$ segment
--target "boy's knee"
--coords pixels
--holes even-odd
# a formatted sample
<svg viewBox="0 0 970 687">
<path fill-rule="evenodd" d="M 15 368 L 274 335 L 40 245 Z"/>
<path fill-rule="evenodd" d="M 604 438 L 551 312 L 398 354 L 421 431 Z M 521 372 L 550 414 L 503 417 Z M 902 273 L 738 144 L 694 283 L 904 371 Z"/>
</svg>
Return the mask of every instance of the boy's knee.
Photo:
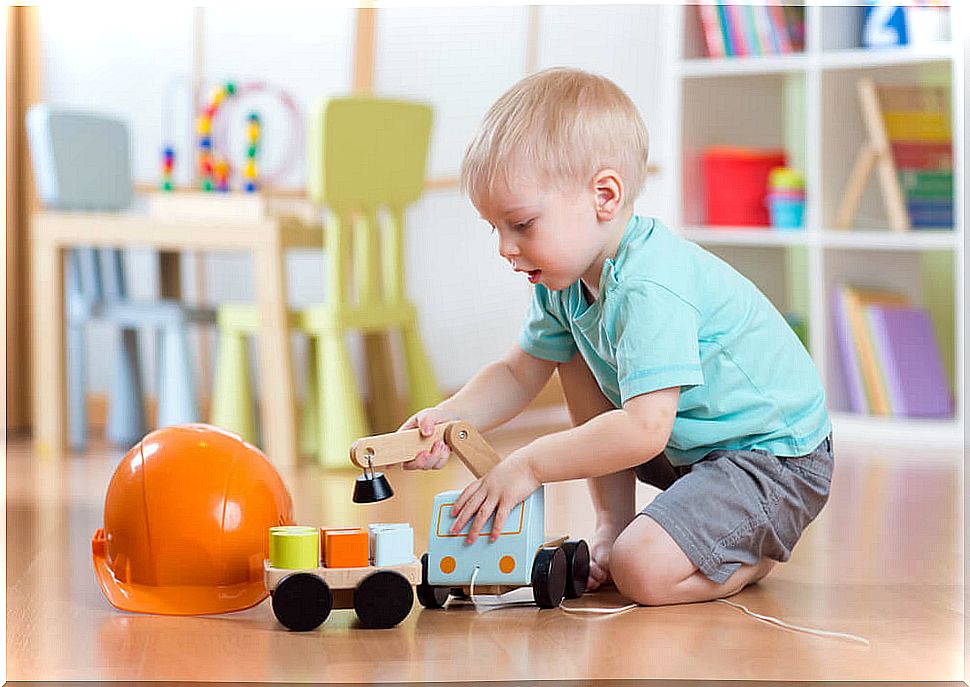
<svg viewBox="0 0 970 687">
<path fill-rule="evenodd" d="M 639 527 L 628 527 L 615 541 L 610 557 L 610 571 L 617 589 L 627 598 L 639 604 L 648 606 L 661 605 L 669 602 L 671 588 L 684 576 L 682 558 L 687 559 L 680 551 L 671 551 L 666 541 L 656 532 L 661 528 L 645 516 L 634 519 Z"/>
</svg>

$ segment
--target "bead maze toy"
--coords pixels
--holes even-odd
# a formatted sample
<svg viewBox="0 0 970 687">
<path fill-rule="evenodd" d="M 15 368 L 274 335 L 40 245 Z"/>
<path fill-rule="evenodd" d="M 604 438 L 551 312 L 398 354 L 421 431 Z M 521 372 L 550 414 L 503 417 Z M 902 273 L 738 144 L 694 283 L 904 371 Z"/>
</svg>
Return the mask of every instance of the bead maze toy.
<svg viewBox="0 0 970 687">
<path fill-rule="evenodd" d="M 474 582 L 476 589 L 499 593 L 531 585 L 536 604 L 541 608 L 557 608 L 564 598 L 577 598 L 584 593 L 589 570 L 589 550 L 586 541 L 544 535 L 544 488 L 540 488 L 512 510 L 498 539 L 492 543 L 483 535 L 470 545 L 464 543 L 470 523 L 458 534 L 449 534 L 452 523 L 450 508 L 460 491 L 442 492 L 435 497 L 431 515 L 428 552 L 421 557 L 421 581 L 417 588 L 418 601 L 427 608 L 442 608 L 451 596 L 469 596 Z M 365 472 L 355 483 L 354 502 L 373 502 L 388 498 L 394 494 L 385 476 L 374 468 L 409 461 L 441 439 L 478 479 L 501 460 L 478 431 L 465 422 L 455 421 L 437 425 L 432 436 L 423 438 L 416 429 L 359 439 L 351 448 L 351 462 Z M 490 534 L 494 516 L 484 525 L 481 535 Z"/>
<path fill-rule="evenodd" d="M 233 169 L 226 152 L 227 147 L 229 115 L 222 115 L 247 97 L 268 94 L 275 97 L 290 116 L 290 141 L 281 164 L 260 177 L 258 159 L 262 146 L 262 117 L 253 110 L 246 117 L 245 158 L 240 170 L 241 188 L 248 193 L 256 192 L 261 186 L 274 184 L 293 166 L 300 152 L 303 126 L 300 110 L 291 96 L 283 90 L 258 82 L 238 86 L 231 80 L 212 91 L 208 100 L 200 109 L 195 121 L 196 143 L 196 174 L 200 188 L 204 191 L 228 192 Z M 173 172 L 176 155 L 174 146 L 169 144 L 163 148 L 161 190 L 174 191 Z"/>
<path fill-rule="evenodd" d="M 307 631 L 315 629 L 327 619 L 332 609 L 353 609 L 365 628 L 390 628 L 401 622 L 413 608 L 414 586 L 421 583 L 421 566 L 413 556 L 413 530 L 405 523 L 370 524 L 367 531 L 357 528 L 322 528 L 299 526 L 272 527 L 269 531 L 269 558 L 264 565 L 265 584 L 271 595 L 274 614 L 281 624 L 293 631 Z"/>
</svg>

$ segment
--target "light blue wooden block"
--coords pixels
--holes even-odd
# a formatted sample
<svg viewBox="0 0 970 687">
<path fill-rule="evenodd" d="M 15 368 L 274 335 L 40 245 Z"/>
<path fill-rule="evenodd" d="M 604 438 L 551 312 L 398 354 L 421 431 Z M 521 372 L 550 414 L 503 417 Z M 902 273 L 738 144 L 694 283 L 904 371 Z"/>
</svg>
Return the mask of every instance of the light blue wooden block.
<svg viewBox="0 0 970 687">
<path fill-rule="evenodd" d="M 370 559 L 373 565 L 378 566 L 394 565 L 412 562 L 414 558 L 414 540 L 412 527 L 406 523 L 376 523 L 368 526 L 369 534 L 369 549 Z"/>
<path fill-rule="evenodd" d="M 444 492 L 435 496 L 429 535 L 428 584 L 442 586 L 460 586 L 470 584 L 475 567 L 480 567 L 475 580 L 476 585 L 531 585 L 531 572 L 535 555 L 545 541 L 544 528 L 544 487 L 540 488 L 510 512 L 499 538 L 494 542 L 489 541 L 494 518 L 489 518 L 474 544 L 465 544 L 465 538 L 470 528 L 469 522 L 459 534 L 451 535 L 449 531 L 454 521 L 451 515 L 451 507 L 460 494 L 457 490 Z M 511 557 L 513 567 L 507 572 L 503 572 L 500 566 L 504 557 Z M 451 567 L 440 562 L 446 557 L 454 558 L 455 564 L 452 573 L 443 572 Z"/>
<path fill-rule="evenodd" d="M 132 194 L 128 131 L 125 123 L 121 120 L 85 112 L 54 108 L 46 104 L 36 104 L 28 110 L 26 121 L 38 195 L 46 207 L 69 210 L 120 210 L 130 206 Z"/>
</svg>

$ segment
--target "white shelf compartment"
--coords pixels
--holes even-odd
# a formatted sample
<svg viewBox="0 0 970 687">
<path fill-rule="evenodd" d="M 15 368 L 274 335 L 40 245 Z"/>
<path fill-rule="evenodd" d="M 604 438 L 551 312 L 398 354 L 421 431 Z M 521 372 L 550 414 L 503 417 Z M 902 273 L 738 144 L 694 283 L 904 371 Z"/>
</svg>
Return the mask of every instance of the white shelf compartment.
<svg viewBox="0 0 970 687">
<path fill-rule="evenodd" d="M 886 230 L 863 230 L 847 231 L 830 229 L 822 232 L 821 241 L 823 246 L 853 250 L 914 251 L 945 250 L 956 250 L 962 238 L 961 233 L 953 230 L 915 230 L 903 233 Z"/>
<path fill-rule="evenodd" d="M 886 445 L 922 447 L 951 447 L 964 442 L 964 424 L 958 419 L 936 419 L 877 417 L 841 412 L 831 412 L 830 416 L 832 421 L 837 445 L 839 441 L 860 441 L 869 444 L 877 443 Z"/>
<path fill-rule="evenodd" d="M 854 48 L 823 52 L 820 57 L 819 66 L 823 69 L 832 70 L 888 67 L 906 65 L 915 65 L 938 62 L 949 63 L 954 57 L 954 47 L 948 41 L 929 45 L 881 49 Z"/>
<path fill-rule="evenodd" d="M 801 74 L 776 73 L 772 74 L 728 74 L 695 78 L 681 78 L 683 101 L 692 105 L 684 108 L 681 120 L 681 164 L 683 172 L 681 207 L 682 220 L 686 226 L 704 226 L 707 221 L 704 199 L 703 154 L 708 147 L 725 145 L 786 150 L 790 158 L 794 152 L 788 149 L 788 132 L 785 128 L 786 115 L 792 107 L 787 85 L 791 79 L 804 79 Z M 800 147 L 805 144 L 800 140 L 795 146 Z"/>
<path fill-rule="evenodd" d="M 867 134 L 861 115 L 857 86 L 860 79 L 871 78 L 879 85 L 921 83 L 925 82 L 949 84 L 951 80 L 951 68 L 948 62 L 931 62 L 923 64 L 897 64 L 866 68 L 856 68 L 825 72 L 820 75 L 821 104 L 820 111 L 820 131 L 823 154 L 821 158 L 821 222 L 828 227 L 834 226 L 835 218 L 857 155 Z M 855 216 L 855 226 L 867 229 L 886 229 L 889 224 L 876 170 L 872 170 Z M 913 235 L 919 234 L 921 230 L 914 230 Z"/>
<path fill-rule="evenodd" d="M 718 76 L 774 74 L 803 72 L 809 64 L 807 56 L 803 52 L 783 55 L 752 56 L 725 58 L 699 58 L 681 61 L 679 66 L 682 76 L 689 78 L 698 78 Z"/>
<path fill-rule="evenodd" d="M 823 252 L 824 272 L 822 276 L 824 305 L 823 320 L 825 324 L 823 345 L 828 352 L 824 369 L 820 370 L 825 384 L 829 409 L 839 413 L 849 413 L 848 392 L 838 337 L 833 322 L 833 296 L 836 286 L 843 283 L 858 287 L 875 289 L 902 294 L 913 304 L 928 307 L 931 312 L 939 350 L 944 359 L 954 361 L 954 369 L 948 380 L 957 402 L 956 417 L 937 420 L 945 425 L 955 423 L 961 414 L 958 381 L 960 352 L 956 306 L 957 295 L 952 287 L 941 290 L 938 280 L 951 271 L 955 282 L 959 268 L 957 250 L 945 249 L 932 255 L 923 250 L 873 250 L 869 247 L 847 250 L 842 246 L 826 248 Z M 913 418 L 872 418 L 879 420 L 909 421 Z"/>
<path fill-rule="evenodd" d="M 732 245 L 773 247 L 782 246 L 802 246 L 807 245 L 811 237 L 803 230 L 780 231 L 767 227 L 695 227 L 683 228 L 681 235 L 694 242 L 703 245 Z"/>
<path fill-rule="evenodd" d="M 917 251 L 956 250 L 962 241 L 962 233 L 952 230 L 918 230 L 902 233 L 881 229 L 877 230 L 849 230 L 827 229 L 818 232 L 812 228 L 800 230 L 777 230 L 761 227 L 721 227 L 687 226 L 681 230 L 681 236 L 702 245 L 783 246 L 809 246 L 814 245 L 851 250 L 896 251 Z"/>
</svg>

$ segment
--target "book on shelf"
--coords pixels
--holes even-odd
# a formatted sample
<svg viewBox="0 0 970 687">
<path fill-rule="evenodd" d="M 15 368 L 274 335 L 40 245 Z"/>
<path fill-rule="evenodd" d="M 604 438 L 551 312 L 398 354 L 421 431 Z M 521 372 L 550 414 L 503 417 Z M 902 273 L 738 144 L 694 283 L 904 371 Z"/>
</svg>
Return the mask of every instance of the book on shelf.
<svg viewBox="0 0 970 687">
<path fill-rule="evenodd" d="M 708 58 L 784 54 L 804 50 L 804 7 L 783 5 L 777 0 L 771 0 L 766 4 L 745 5 L 728 3 L 723 0 L 696 5 Z"/>
<path fill-rule="evenodd" d="M 727 24 L 727 32 L 732 50 L 732 54 L 736 56 L 747 56 L 751 54 L 751 50 L 747 42 L 745 34 L 743 11 L 741 6 L 728 4 L 724 6 L 724 14 Z"/>
<path fill-rule="evenodd" d="M 891 414 L 897 417 L 943 418 L 952 416 L 954 411 L 954 399 L 947 381 L 938 345 L 929 313 L 922 307 L 872 305 L 866 308 L 866 315 L 878 364 L 884 380 Z"/>
<path fill-rule="evenodd" d="M 899 169 L 925 170 L 952 170 L 953 162 L 952 142 L 948 140 L 940 142 L 898 140 L 889 142 L 895 163 Z"/>
<path fill-rule="evenodd" d="M 847 284 L 839 284 L 833 291 L 834 330 L 839 344 L 850 410 L 857 413 L 888 417 L 891 413 L 884 382 L 880 373 L 872 341 L 866 321 L 865 308 L 871 305 L 890 305 L 905 306 L 910 304 L 905 296 L 888 291 L 858 288 Z"/>
<path fill-rule="evenodd" d="M 927 228 L 945 228 L 952 227 L 954 223 L 953 202 L 953 171 L 943 171 L 900 168 L 898 172 L 911 224 L 914 229 Z"/>
<path fill-rule="evenodd" d="M 891 291 L 856 287 L 839 283 L 833 291 L 833 311 L 834 329 L 841 358 L 849 408 L 853 412 L 884 417 L 948 417 L 953 415 L 953 396 L 946 380 L 941 356 L 930 317 L 926 309 L 912 305 L 906 296 Z"/>
<path fill-rule="evenodd" d="M 781 3 L 785 22 L 784 27 L 788 34 L 792 46 L 792 50 L 796 52 L 804 51 L 805 45 L 805 9 L 804 5 L 793 4 L 785 2 Z"/>
<path fill-rule="evenodd" d="M 719 14 L 719 8 L 715 5 L 704 4 L 696 6 L 704 36 L 708 57 L 722 58 L 728 56 L 725 46 L 725 39 Z"/>
<path fill-rule="evenodd" d="M 949 94 L 946 88 L 908 85 L 880 86 L 879 94 L 883 118 L 911 227 L 915 229 L 938 228 L 952 228 L 954 224 L 953 207 L 953 160 L 949 105 Z"/>
</svg>

